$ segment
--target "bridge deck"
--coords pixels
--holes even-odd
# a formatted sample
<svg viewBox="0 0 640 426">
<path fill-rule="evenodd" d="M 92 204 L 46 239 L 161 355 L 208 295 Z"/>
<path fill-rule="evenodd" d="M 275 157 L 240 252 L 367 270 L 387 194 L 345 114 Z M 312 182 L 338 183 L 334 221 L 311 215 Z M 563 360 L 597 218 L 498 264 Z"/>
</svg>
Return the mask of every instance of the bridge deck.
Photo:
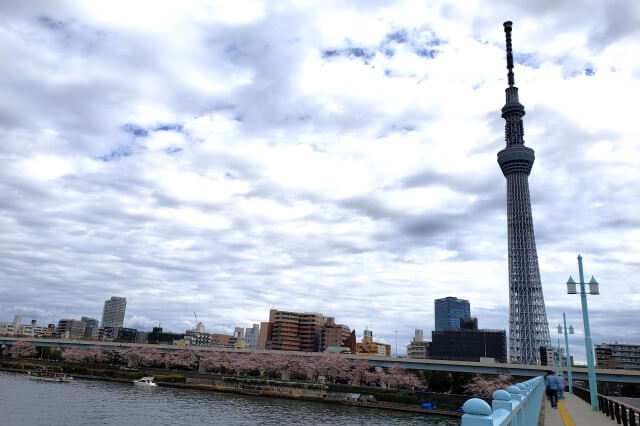
<svg viewBox="0 0 640 426">
<path fill-rule="evenodd" d="M 590 404 L 572 394 L 565 392 L 565 399 L 559 400 L 558 409 L 552 408 L 548 399 L 545 398 L 544 415 L 544 426 L 601 426 L 609 424 L 615 425 L 615 422 L 611 422 L 604 414 L 599 411 L 592 411 Z"/>
</svg>

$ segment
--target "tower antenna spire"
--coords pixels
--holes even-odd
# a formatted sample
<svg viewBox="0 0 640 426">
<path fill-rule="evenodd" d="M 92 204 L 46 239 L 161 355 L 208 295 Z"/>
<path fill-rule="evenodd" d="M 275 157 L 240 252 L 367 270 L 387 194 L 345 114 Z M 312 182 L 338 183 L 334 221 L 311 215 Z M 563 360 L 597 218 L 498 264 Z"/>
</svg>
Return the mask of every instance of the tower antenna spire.
<svg viewBox="0 0 640 426">
<path fill-rule="evenodd" d="M 507 64 L 508 74 L 508 81 L 509 87 L 513 87 L 514 85 L 513 61 L 512 48 L 511 34 L 512 28 L 512 21 L 507 21 L 503 23 L 505 33 L 506 41 Z"/>
</svg>

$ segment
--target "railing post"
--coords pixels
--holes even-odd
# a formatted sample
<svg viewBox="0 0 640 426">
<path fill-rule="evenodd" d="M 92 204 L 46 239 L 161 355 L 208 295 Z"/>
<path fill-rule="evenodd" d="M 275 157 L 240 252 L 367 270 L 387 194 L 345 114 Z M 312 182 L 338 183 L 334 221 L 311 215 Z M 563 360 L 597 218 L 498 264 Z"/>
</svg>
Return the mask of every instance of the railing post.
<svg viewBox="0 0 640 426">
<path fill-rule="evenodd" d="M 618 402 L 614 402 L 615 417 L 616 419 L 617 424 L 621 424 L 621 418 L 620 414 L 621 408 Z"/>
<path fill-rule="evenodd" d="M 524 425 L 529 417 L 529 388 L 524 382 L 516 384 L 516 385 L 521 391 L 522 398 L 520 411 L 522 412 L 523 423 Z"/>
<path fill-rule="evenodd" d="M 493 398 L 492 403 L 492 408 L 494 415 L 499 414 L 498 410 L 503 410 L 508 413 L 509 416 L 512 413 L 514 406 L 511 400 L 511 395 L 505 390 L 496 390 L 492 395 Z"/>
<path fill-rule="evenodd" d="M 626 406 L 622 405 L 621 406 L 621 417 L 622 423 L 624 426 L 628 426 L 627 411 L 627 410 Z"/>
<path fill-rule="evenodd" d="M 462 407 L 465 414 L 462 417 L 461 426 L 493 426 L 493 419 L 491 407 L 483 400 L 478 398 L 473 398 L 466 401 Z"/>
<path fill-rule="evenodd" d="M 508 386 L 507 391 L 511 397 L 511 401 L 516 403 L 516 405 L 522 403 L 523 397 L 521 389 L 516 386 Z M 513 419 L 512 426 L 524 426 L 523 410 L 521 408 L 516 414 Z"/>
<path fill-rule="evenodd" d="M 505 390 L 496 390 L 493 394 L 492 407 L 493 411 L 500 409 L 504 409 L 510 412 L 513 410 L 513 406 L 511 402 L 511 395 Z"/>
</svg>

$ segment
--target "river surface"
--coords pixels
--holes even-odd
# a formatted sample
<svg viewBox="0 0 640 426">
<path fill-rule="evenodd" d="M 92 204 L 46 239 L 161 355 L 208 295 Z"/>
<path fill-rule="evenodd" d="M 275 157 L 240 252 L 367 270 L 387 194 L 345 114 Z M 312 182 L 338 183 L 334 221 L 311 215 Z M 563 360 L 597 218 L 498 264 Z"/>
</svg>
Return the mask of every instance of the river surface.
<svg viewBox="0 0 640 426">
<path fill-rule="evenodd" d="M 0 371 L 0 425 L 239 425 L 401 425 L 456 426 L 461 423 L 457 418 L 407 413 L 378 409 L 364 408 L 325 403 L 249 396 L 208 391 L 158 387 L 142 387 L 124 383 L 76 379 L 71 383 L 56 383 L 32 380 L 25 375 Z"/>
</svg>

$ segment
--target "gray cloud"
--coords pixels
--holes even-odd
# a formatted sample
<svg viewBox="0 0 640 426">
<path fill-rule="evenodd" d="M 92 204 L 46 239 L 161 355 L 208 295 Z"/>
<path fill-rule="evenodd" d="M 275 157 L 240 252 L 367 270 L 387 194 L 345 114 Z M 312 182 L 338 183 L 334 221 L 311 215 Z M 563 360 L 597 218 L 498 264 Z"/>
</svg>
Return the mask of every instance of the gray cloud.
<svg viewBox="0 0 640 426">
<path fill-rule="evenodd" d="M 368 325 L 379 339 L 393 343 L 398 329 L 400 353 L 416 327 L 433 328 L 433 298 L 452 295 L 469 298 L 483 328 L 507 327 L 505 183 L 494 156 L 504 145 L 501 109 L 505 79 L 500 15 L 476 14 L 447 4 L 420 23 L 402 13 L 406 6 L 366 3 L 356 18 L 337 4 L 311 10 L 296 6 L 280 10 L 268 4 L 253 16 L 247 9 L 239 22 L 220 13 L 180 10 L 138 23 L 94 15 L 73 2 L 48 5 L 13 1 L 2 6 L 0 47 L 8 59 L 0 72 L 5 90 L 0 105 L 3 148 L 0 157 L 0 321 L 17 313 L 49 323 L 62 317 L 99 316 L 103 301 L 114 294 L 128 297 L 127 325 L 145 327 L 160 323 L 175 331 L 192 324 L 194 309 L 210 329 L 226 330 L 265 319 L 270 307 L 328 313 L 359 331 Z M 603 285 L 601 298 L 593 300 L 593 339 L 640 339 L 633 325 L 639 302 L 628 278 L 638 274 L 637 250 L 637 123 L 626 115 L 625 101 L 637 98 L 638 61 L 630 56 L 614 62 L 607 48 L 636 49 L 637 5 L 629 1 L 617 10 L 598 2 L 586 7 L 540 1 L 497 8 L 516 22 L 516 76 L 527 111 L 525 140 L 537 152 L 530 185 L 543 281 L 551 326 L 567 303 L 560 285 L 573 270 L 578 250 Z M 570 316 L 580 319 L 576 298 Z M 620 315 L 606 315 L 608 306 L 616 306 Z M 577 359 L 585 353 L 576 343 Z"/>
</svg>

